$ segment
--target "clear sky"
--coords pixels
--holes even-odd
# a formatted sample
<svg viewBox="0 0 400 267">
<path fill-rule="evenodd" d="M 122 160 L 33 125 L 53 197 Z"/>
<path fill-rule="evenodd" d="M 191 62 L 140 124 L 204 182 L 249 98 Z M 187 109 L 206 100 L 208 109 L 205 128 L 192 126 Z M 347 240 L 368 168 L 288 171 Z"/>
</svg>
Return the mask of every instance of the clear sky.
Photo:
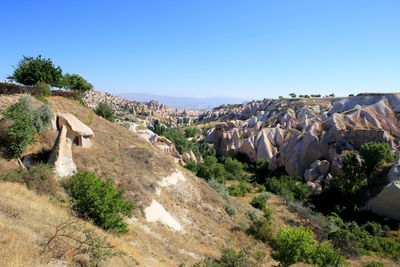
<svg viewBox="0 0 400 267">
<path fill-rule="evenodd" d="M 286 95 L 292 92 L 299 94 L 325 94 L 334 93 L 338 95 L 371 91 L 384 92 L 400 92 L 400 1 L 374 0 L 292 0 L 261 1 L 217 0 L 175 0 L 89 1 L 35 1 L 1 0 L 0 31 L 0 80 L 4 80 L 23 55 L 32 56 L 43 55 L 62 67 L 64 73 L 79 73 L 99 90 L 115 93 L 142 92 L 167 95 L 200 97 L 223 96 L 256 99 Z"/>
</svg>

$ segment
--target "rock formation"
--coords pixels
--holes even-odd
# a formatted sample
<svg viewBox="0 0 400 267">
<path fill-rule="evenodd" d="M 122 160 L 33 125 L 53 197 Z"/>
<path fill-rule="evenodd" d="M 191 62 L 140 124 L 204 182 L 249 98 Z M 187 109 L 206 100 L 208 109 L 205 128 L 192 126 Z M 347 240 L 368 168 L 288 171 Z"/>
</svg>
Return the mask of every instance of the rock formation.
<svg viewBox="0 0 400 267">
<path fill-rule="evenodd" d="M 303 176 L 312 163 L 318 160 L 325 160 L 331 165 L 331 176 L 340 174 L 340 156 L 342 151 L 359 149 L 362 144 L 373 141 L 380 142 L 390 142 L 392 149 L 395 146 L 393 140 L 400 135 L 399 123 L 396 115 L 400 110 L 400 94 L 364 94 L 353 97 L 343 98 L 280 99 L 276 100 L 267 99 L 242 105 L 233 105 L 216 108 L 201 115 L 200 120 L 207 121 L 218 120 L 223 122 L 210 131 L 207 137 L 207 141 L 214 144 L 218 155 L 225 157 L 233 155 L 238 152 L 244 153 L 253 161 L 266 158 L 271 160 L 269 167 L 272 171 L 283 166 L 290 176 Z M 306 174 L 310 182 L 315 174 L 308 171 Z M 234 120 L 234 127 L 232 124 L 230 120 Z"/>
<path fill-rule="evenodd" d="M 56 126 L 59 131 L 58 136 L 51 152 L 48 162 L 50 165 L 54 166 L 56 172 L 59 177 L 65 177 L 73 175 L 76 171 L 76 166 L 73 160 L 72 149 L 73 144 L 86 148 L 91 146 L 94 135 L 93 131 L 87 126 L 80 121 L 74 116 L 68 113 L 58 113 L 56 116 Z"/>
</svg>

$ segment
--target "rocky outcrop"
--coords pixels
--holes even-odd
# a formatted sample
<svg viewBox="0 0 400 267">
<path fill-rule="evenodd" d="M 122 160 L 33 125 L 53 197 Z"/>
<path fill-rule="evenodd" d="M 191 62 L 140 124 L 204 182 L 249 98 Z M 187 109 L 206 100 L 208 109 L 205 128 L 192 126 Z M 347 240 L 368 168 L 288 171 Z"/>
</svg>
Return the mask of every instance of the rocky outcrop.
<svg viewBox="0 0 400 267">
<path fill-rule="evenodd" d="M 373 212 L 381 216 L 384 216 L 396 220 L 400 220 L 400 180 L 395 180 L 397 181 L 392 182 L 385 187 L 379 194 L 368 203 L 368 208 Z"/>
<path fill-rule="evenodd" d="M 67 126 L 63 125 L 60 130 L 54 146 L 51 152 L 48 163 L 52 166 L 54 166 L 56 172 L 59 177 L 63 177 L 72 176 L 76 171 L 76 166 L 73 161 L 72 154 L 72 140 L 66 137 L 68 131 Z"/>
<path fill-rule="evenodd" d="M 385 186 L 381 192 L 375 197 L 368 202 L 367 206 L 370 210 L 376 214 L 392 219 L 396 220 L 400 220 L 400 157 L 394 164 L 390 170 L 387 177 L 389 184 Z"/>
<path fill-rule="evenodd" d="M 56 115 L 57 119 L 57 126 L 60 130 L 64 125 L 67 129 L 67 138 L 71 140 L 75 144 L 84 147 L 91 147 L 91 141 L 94 137 L 93 131 L 87 126 L 70 113 L 59 113 Z"/>
<path fill-rule="evenodd" d="M 189 161 L 193 161 L 197 162 L 196 156 L 195 155 L 192 150 L 190 150 L 184 153 L 183 154 L 181 158 L 183 162 L 184 163 L 188 163 Z"/>
<path fill-rule="evenodd" d="M 76 117 L 69 113 L 58 113 L 56 117 L 56 124 L 59 131 L 58 136 L 51 152 L 48 162 L 51 166 L 54 166 L 56 172 L 59 177 L 64 177 L 73 175 L 76 171 L 76 166 L 73 160 L 72 149 L 73 144 L 86 148 L 91 146 L 94 135 L 93 131 L 87 126 L 77 119 Z"/>
<path fill-rule="evenodd" d="M 400 157 L 394 164 L 390 170 L 388 176 L 388 181 L 391 182 L 395 181 L 396 180 L 400 180 Z"/>
<path fill-rule="evenodd" d="M 150 143 L 156 146 L 161 149 L 164 153 L 175 158 L 178 162 L 181 158 L 181 157 L 179 153 L 176 149 L 174 144 L 168 139 L 164 137 L 156 135 L 153 135 L 149 140 Z"/>
</svg>

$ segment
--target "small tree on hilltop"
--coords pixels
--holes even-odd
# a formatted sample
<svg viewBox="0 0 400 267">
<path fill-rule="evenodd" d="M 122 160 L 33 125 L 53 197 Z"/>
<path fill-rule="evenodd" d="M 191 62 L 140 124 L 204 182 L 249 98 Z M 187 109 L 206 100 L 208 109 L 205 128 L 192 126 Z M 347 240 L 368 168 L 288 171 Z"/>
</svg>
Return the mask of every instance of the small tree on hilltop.
<svg viewBox="0 0 400 267">
<path fill-rule="evenodd" d="M 295 93 L 291 93 L 288 95 L 292 98 L 296 98 L 296 94 Z"/>
<path fill-rule="evenodd" d="M 35 85 L 41 82 L 57 87 L 62 87 L 63 83 L 62 82 L 62 71 L 60 67 L 55 67 L 50 59 L 45 59 L 40 55 L 35 58 L 23 56 L 23 59 L 19 61 L 17 67 L 14 67 L 14 73 L 7 78 L 14 79 L 18 82 L 25 85 Z"/>
<path fill-rule="evenodd" d="M 93 85 L 89 83 L 89 82 L 79 75 L 77 74 L 66 74 L 63 79 L 64 81 L 64 87 L 68 89 L 76 92 L 81 95 L 85 92 L 93 88 Z"/>
</svg>

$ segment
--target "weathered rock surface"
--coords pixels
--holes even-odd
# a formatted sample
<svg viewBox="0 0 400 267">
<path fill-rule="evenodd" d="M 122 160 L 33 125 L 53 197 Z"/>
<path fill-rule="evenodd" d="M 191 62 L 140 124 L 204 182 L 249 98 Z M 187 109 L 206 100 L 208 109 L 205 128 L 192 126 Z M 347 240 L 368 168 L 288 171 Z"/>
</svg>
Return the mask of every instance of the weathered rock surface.
<svg viewBox="0 0 400 267">
<path fill-rule="evenodd" d="M 71 114 L 67 113 L 59 113 L 56 115 L 57 119 L 57 126 L 60 130 L 64 125 L 67 129 L 67 138 L 73 141 L 73 143 L 83 147 L 91 147 L 91 141 L 94 137 L 93 131 L 87 126 Z"/>
<path fill-rule="evenodd" d="M 72 140 L 67 137 L 67 133 L 68 129 L 67 126 L 63 125 L 60 130 L 55 144 L 51 152 L 48 163 L 54 167 L 56 172 L 59 177 L 63 177 L 72 176 L 76 171 L 76 166 L 73 161 L 72 154 Z"/>
<path fill-rule="evenodd" d="M 241 105 L 233 105 L 216 108 L 201 115 L 200 120 L 206 121 L 215 120 L 226 121 L 226 123 L 217 125 L 207 136 L 207 141 L 214 144 L 218 154 L 224 157 L 231 156 L 239 151 L 246 154 L 252 160 L 263 158 L 271 159 L 269 167 L 272 171 L 283 166 L 290 176 L 302 176 L 314 161 L 325 159 L 329 163 L 331 175 L 335 176 L 340 174 L 340 155 L 343 151 L 359 149 L 362 144 L 373 141 L 378 142 L 390 142 L 393 147 L 392 140 L 400 136 L 400 129 L 396 113 L 400 112 L 400 94 L 365 94 L 354 97 L 342 98 L 286 99 L 273 100 L 269 99 Z M 307 172 L 307 180 L 311 181 L 322 175 L 326 177 L 326 169 L 321 173 Z M 234 123 L 238 126 L 232 126 L 228 121 L 237 119 L 248 121 L 244 123 Z"/>
<path fill-rule="evenodd" d="M 52 150 L 49 158 L 48 163 L 54 167 L 58 176 L 61 177 L 72 176 L 76 171 L 76 166 L 73 160 L 72 149 L 73 144 L 86 148 L 91 146 L 94 135 L 93 131 L 74 116 L 69 113 L 57 113 L 56 117 L 57 127 L 59 130 L 58 136 Z"/>
<path fill-rule="evenodd" d="M 392 182 L 385 187 L 378 195 L 369 202 L 367 206 L 373 212 L 381 216 L 384 216 L 396 220 L 400 220 L 400 180 L 395 180 L 397 181 Z"/>
<path fill-rule="evenodd" d="M 189 161 L 193 161 L 197 162 L 196 156 L 194 154 L 192 150 L 190 150 L 184 153 L 183 154 L 181 158 L 184 163 L 188 163 Z"/>
<path fill-rule="evenodd" d="M 390 170 L 388 176 L 388 181 L 391 182 L 395 181 L 400 179 L 400 157 L 394 164 Z"/>
</svg>

